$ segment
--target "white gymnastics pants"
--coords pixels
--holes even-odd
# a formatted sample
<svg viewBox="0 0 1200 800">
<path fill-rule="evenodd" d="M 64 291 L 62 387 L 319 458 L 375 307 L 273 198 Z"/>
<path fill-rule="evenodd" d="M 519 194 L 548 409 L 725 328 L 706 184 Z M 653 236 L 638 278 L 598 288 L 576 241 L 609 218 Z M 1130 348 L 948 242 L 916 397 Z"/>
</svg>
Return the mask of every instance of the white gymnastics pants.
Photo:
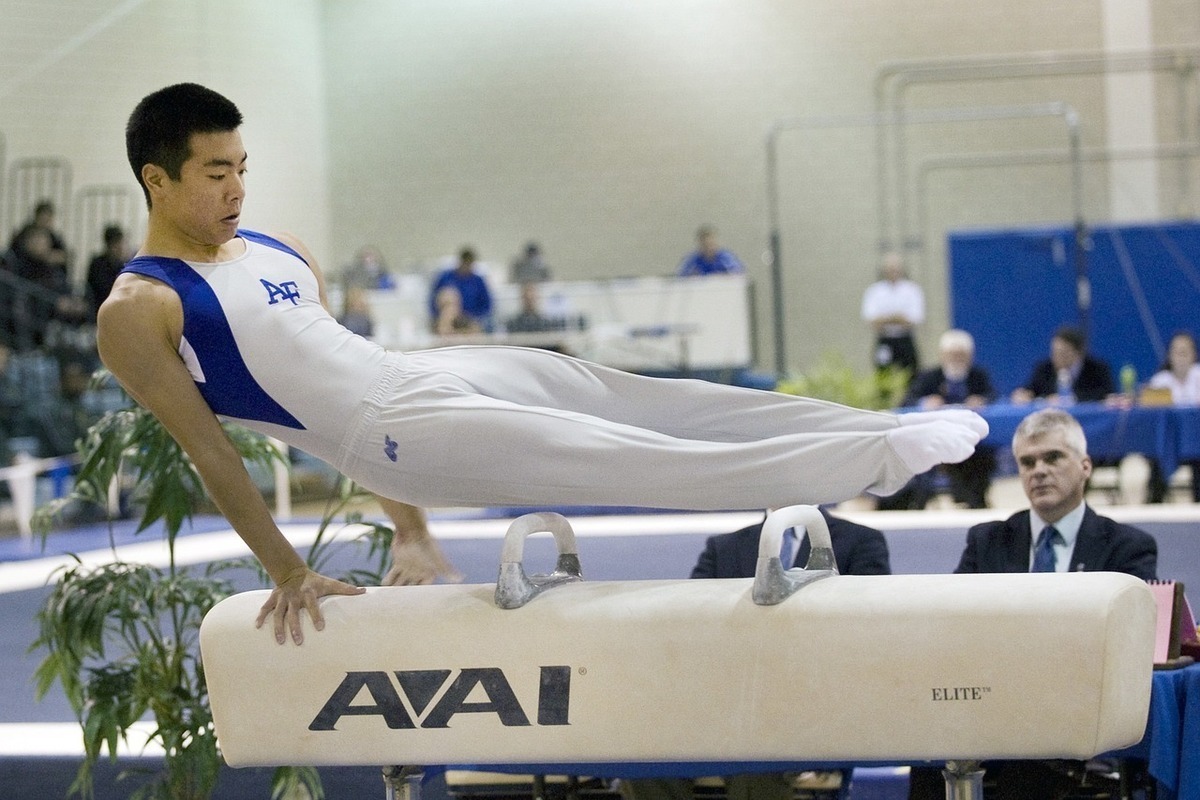
<svg viewBox="0 0 1200 800">
<path fill-rule="evenodd" d="M 827 402 L 694 380 L 645 378 L 539 349 L 488 346 L 447 348 L 391 355 L 393 366 L 362 405 L 361 416 L 331 463 L 367 489 L 394 499 L 421 506 L 479 506 L 612 505 L 701 510 L 756 509 L 798 503 L 836 502 L 869 490 L 885 495 L 900 489 L 911 475 L 884 435 L 898 426 L 896 415 L 855 409 Z"/>
</svg>

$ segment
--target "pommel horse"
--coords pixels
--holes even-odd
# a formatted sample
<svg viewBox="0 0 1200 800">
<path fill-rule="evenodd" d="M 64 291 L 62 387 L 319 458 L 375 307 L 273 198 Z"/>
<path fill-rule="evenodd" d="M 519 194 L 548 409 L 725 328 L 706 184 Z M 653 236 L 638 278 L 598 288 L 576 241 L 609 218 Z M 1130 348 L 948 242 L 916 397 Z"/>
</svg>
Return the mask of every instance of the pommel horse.
<svg viewBox="0 0 1200 800">
<path fill-rule="evenodd" d="M 1136 578 L 1116 573 L 842 576 L 836 573 L 827 525 L 817 508 L 795 505 L 769 515 L 762 534 L 755 579 L 583 582 L 575 539 L 568 521 L 557 514 L 529 514 L 514 521 L 506 534 L 497 584 L 370 588 L 364 596 L 323 598 L 326 628 L 297 647 L 277 645 L 270 630 L 253 627 L 266 591 L 238 594 L 219 603 L 206 618 L 199 636 L 218 740 L 229 765 L 493 765 L 658 762 L 945 762 L 948 798 L 982 798 L 982 759 L 1087 758 L 1136 743 L 1143 736 L 1149 709 L 1156 609 L 1148 586 Z M 554 573 L 528 576 L 521 563 L 526 535 L 552 532 L 560 555 Z M 806 568 L 784 570 L 777 555 L 785 528 L 803 524 L 814 547 Z"/>
</svg>

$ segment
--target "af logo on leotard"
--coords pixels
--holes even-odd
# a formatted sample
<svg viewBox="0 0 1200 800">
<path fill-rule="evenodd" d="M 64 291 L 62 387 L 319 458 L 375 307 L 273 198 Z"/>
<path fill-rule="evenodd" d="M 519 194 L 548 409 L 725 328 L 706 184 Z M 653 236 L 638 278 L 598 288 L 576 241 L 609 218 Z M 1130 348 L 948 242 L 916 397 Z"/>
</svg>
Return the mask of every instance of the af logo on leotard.
<svg viewBox="0 0 1200 800">
<path fill-rule="evenodd" d="M 398 443 L 396 440 L 392 440 L 389 435 L 385 434 L 385 442 L 384 451 L 386 456 L 393 462 L 397 462 L 397 453 Z"/>
<path fill-rule="evenodd" d="M 220 296 L 209 279 L 215 270 L 225 273 L 229 268 L 223 265 L 192 264 L 179 259 L 142 255 L 127 263 L 124 271 L 145 276 L 170 286 L 179 296 L 183 312 L 183 329 L 179 347 L 180 355 L 208 405 L 216 414 L 237 419 L 267 422 L 299 430 L 306 427 L 261 386 L 243 359 Z M 286 281 L 277 286 L 262 280 L 270 303 L 287 299 L 297 306 L 300 293 L 296 282 Z M 252 276 L 246 275 L 244 284 L 235 279 L 234 285 L 241 288 L 247 302 L 252 301 Z M 254 242 L 268 242 L 267 237 L 247 235 Z M 278 245 L 275 249 L 291 252 Z"/>
<path fill-rule="evenodd" d="M 265 279 L 260 279 L 260 283 L 267 289 L 268 295 L 268 305 L 274 305 L 282 300 L 290 300 L 293 305 L 296 305 L 300 296 L 296 281 L 286 281 L 277 285 Z"/>
</svg>

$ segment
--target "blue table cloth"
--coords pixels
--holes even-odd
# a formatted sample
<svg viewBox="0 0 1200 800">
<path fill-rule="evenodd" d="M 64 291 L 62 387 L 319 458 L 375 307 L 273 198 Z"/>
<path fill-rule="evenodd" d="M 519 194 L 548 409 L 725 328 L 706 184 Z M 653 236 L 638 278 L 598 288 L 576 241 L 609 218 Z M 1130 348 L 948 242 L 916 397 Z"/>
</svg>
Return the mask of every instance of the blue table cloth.
<svg viewBox="0 0 1200 800">
<path fill-rule="evenodd" d="M 1180 669 L 1156 671 L 1153 677 L 1151 705 L 1145 737 L 1139 744 L 1115 754 L 1124 757 L 1142 758 L 1148 762 L 1149 773 L 1157 783 L 1158 800 L 1200 800 L 1200 664 Z"/>
<path fill-rule="evenodd" d="M 1061 407 L 1079 421 L 1086 435 L 1091 458 L 1117 460 L 1130 453 L 1140 453 L 1157 460 L 1168 476 L 1184 461 L 1200 459 L 1200 407 L 1168 406 L 1161 407 L 1137 406 L 1123 408 L 1100 403 L 1080 403 Z M 997 447 L 1009 447 L 1017 426 L 1030 413 L 1049 406 L 1043 403 L 1021 405 L 995 404 L 978 410 L 991 427 L 984 443 Z"/>
</svg>

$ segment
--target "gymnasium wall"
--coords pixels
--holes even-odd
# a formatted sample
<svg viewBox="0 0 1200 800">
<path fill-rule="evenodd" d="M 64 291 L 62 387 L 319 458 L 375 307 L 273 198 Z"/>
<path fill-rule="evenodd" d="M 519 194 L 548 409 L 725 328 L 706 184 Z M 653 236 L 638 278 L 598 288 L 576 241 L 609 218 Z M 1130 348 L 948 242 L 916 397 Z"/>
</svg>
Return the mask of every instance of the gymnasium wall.
<svg viewBox="0 0 1200 800">
<path fill-rule="evenodd" d="M 247 120 L 241 132 L 250 158 L 244 226 L 264 229 L 297 231 L 317 253 L 329 252 L 328 151 L 324 119 L 325 99 L 317 0 L 265 0 L 250 2 L 219 0 L 6 0 L 0 7 L 0 148 L 9 162 L 26 157 L 60 156 L 71 163 L 74 189 L 93 184 L 123 184 L 139 190 L 125 156 L 124 126 L 132 109 L 144 95 L 181 80 L 203 83 L 235 100 Z M 10 231 L 2 231 L 0 248 L 7 247 Z M 67 210 L 59 209 L 60 224 Z"/>
<path fill-rule="evenodd" d="M 75 184 L 130 181 L 119 135 L 130 107 L 146 92 L 177 79 L 209 83 L 242 105 L 251 166 L 246 224 L 301 232 L 328 270 L 336 271 L 360 245 L 372 242 L 400 269 L 424 269 L 468 242 L 488 261 L 504 266 L 528 238 L 539 239 L 559 277 L 567 280 L 670 273 L 691 243 L 697 224 L 710 221 L 750 268 L 764 322 L 759 338 L 764 364 L 771 361 L 767 284 L 766 136 L 778 120 L 872 114 L 879 106 L 883 75 L 925 64 L 1198 44 L 1200 7 L 1184 0 L 854 0 L 704 0 L 690 4 L 664 0 L 457 0 L 441 3 L 428 0 L 7 0 L 0 29 L 0 125 L 8 158 L 61 154 L 76 166 Z M 1060 164 L 964 168 L 928 163 L 946 155 L 1065 149 L 1062 121 L 1045 118 L 905 127 L 910 174 L 902 223 L 892 207 L 881 220 L 876 131 L 856 125 L 788 132 L 780 138 L 778 172 L 790 366 L 800 369 L 831 348 L 866 367 L 870 335 L 857 316 L 861 290 L 874 276 L 880 246 L 904 240 L 913 276 L 927 289 L 930 319 L 920 333 L 927 353 L 948 320 L 945 231 L 967 227 L 1060 224 L 1071 218 L 1070 172 Z M 911 109 L 1066 102 L 1079 112 L 1084 146 L 1103 148 L 1128 108 L 1099 72 L 1084 75 L 908 82 L 902 100 Z M 1159 180 L 1113 181 L 1109 164 L 1090 161 L 1084 169 L 1088 219 L 1106 221 L 1117 207 L 1133 217 L 1192 214 L 1190 168 L 1161 167 Z M 1144 74 L 1135 115 L 1164 143 L 1194 138 L 1196 89 L 1166 73 Z"/>
</svg>

